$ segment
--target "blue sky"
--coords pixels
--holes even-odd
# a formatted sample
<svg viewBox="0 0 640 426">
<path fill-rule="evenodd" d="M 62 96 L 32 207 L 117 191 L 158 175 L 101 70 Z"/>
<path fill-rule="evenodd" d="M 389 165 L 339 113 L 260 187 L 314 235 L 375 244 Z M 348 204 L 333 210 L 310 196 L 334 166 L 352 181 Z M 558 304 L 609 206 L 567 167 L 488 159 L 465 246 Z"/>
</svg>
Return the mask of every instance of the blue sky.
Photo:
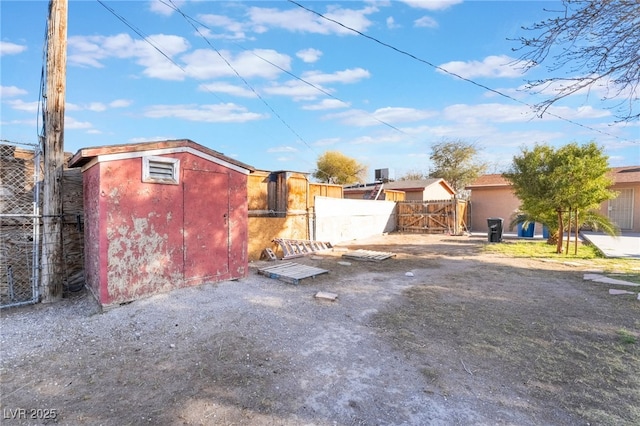
<svg viewBox="0 0 640 426">
<path fill-rule="evenodd" d="M 616 124 L 614 101 L 603 101 L 599 89 L 576 95 L 551 108 L 552 115 L 537 117 L 530 107 L 542 98 L 523 90 L 527 80 L 549 76 L 545 63 L 525 73 L 514 61 L 521 29 L 550 16 L 543 8 L 559 10 L 559 2 L 423 0 L 365 2 L 300 0 L 300 4 L 360 32 L 368 38 L 286 1 L 172 1 L 181 14 L 159 1 L 69 1 L 65 150 L 73 153 L 84 147 L 169 139 L 189 139 L 260 169 L 313 172 L 319 154 L 335 149 L 369 167 L 369 181 L 375 169 L 389 168 L 395 178 L 411 171 L 429 172 L 431 145 L 447 140 L 462 140 L 479 146 L 481 159 L 491 164 L 490 172 L 502 172 L 522 147 L 544 142 L 554 146 L 594 141 L 603 146 L 612 166 L 640 165 L 640 127 L 638 123 Z M 48 1 L 0 1 L 1 26 L 1 140 L 35 144 L 41 125 L 38 110 Z M 456 77 L 441 70 L 456 74 L 477 84 Z"/>
</svg>

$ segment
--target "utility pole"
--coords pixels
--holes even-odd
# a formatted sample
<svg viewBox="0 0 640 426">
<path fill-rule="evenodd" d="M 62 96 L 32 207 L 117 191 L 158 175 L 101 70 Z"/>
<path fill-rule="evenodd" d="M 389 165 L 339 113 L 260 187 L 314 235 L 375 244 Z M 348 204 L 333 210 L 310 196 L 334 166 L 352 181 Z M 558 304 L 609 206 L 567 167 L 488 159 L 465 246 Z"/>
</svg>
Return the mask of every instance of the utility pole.
<svg viewBox="0 0 640 426">
<path fill-rule="evenodd" d="M 43 220 L 41 298 L 43 303 L 52 303 L 62 298 L 63 288 L 62 200 L 62 180 L 64 164 L 64 117 L 65 109 L 68 5 L 67 0 L 50 0 L 48 22 L 47 26 L 46 87 L 44 114 L 44 123 L 45 135 L 44 142 Z"/>
</svg>

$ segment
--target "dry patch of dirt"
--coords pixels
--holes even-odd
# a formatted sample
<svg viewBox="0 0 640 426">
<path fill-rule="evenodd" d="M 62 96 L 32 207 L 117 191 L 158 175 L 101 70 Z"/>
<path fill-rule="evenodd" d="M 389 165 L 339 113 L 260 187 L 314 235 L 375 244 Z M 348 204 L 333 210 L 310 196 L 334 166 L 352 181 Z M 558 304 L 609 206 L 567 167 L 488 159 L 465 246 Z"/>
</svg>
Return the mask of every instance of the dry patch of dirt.
<svg viewBox="0 0 640 426">
<path fill-rule="evenodd" d="M 1 364 L 2 424 L 138 425 L 257 424 L 261 425 L 442 424 L 516 424 L 521 425 L 640 424 L 640 302 L 628 296 L 610 296 L 606 285 L 581 279 L 590 265 L 573 266 L 536 260 L 513 259 L 483 252 L 485 238 L 424 235 L 390 235 L 354 242 L 316 256 L 291 260 L 331 271 L 295 286 L 257 274 L 257 268 L 269 262 L 255 262 L 247 279 L 184 289 L 144 299 L 102 313 L 86 294 L 57 303 L 2 311 Z M 395 257 L 381 262 L 349 261 L 352 265 L 341 265 L 344 250 L 359 248 L 397 253 Z M 339 294 L 335 303 L 313 299 L 317 290 Z M 55 411 L 55 418 L 44 419 L 45 410 Z"/>
</svg>

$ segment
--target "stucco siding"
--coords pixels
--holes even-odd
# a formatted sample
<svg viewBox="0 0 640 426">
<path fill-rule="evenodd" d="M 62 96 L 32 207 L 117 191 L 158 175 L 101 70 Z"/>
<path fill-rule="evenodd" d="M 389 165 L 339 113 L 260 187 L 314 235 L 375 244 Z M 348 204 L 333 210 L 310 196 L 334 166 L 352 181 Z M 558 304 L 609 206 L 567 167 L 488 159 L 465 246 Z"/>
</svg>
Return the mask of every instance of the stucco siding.
<svg viewBox="0 0 640 426">
<path fill-rule="evenodd" d="M 487 219 L 498 217 L 503 218 L 506 231 L 514 213 L 520 207 L 520 201 L 513 193 L 509 187 L 497 187 L 495 188 L 473 188 L 471 198 L 471 230 L 474 232 L 488 232 L 488 228 Z"/>
</svg>

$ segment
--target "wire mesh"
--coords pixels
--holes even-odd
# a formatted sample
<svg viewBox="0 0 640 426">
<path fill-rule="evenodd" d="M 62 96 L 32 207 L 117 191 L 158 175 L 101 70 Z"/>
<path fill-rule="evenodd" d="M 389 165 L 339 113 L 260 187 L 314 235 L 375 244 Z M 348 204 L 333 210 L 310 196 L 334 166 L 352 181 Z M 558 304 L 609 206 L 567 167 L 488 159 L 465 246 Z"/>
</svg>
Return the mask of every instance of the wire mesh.
<svg viewBox="0 0 640 426">
<path fill-rule="evenodd" d="M 38 297 L 37 291 L 39 250 L 38 249 L 40 228 L 37 202 L 39 187 L 38 180 L 40 163 L 37 148 L 22 148 L 15 145 L 0 144 L 0 307 L 4 307 L 36 302 Z"/>
</svg>

